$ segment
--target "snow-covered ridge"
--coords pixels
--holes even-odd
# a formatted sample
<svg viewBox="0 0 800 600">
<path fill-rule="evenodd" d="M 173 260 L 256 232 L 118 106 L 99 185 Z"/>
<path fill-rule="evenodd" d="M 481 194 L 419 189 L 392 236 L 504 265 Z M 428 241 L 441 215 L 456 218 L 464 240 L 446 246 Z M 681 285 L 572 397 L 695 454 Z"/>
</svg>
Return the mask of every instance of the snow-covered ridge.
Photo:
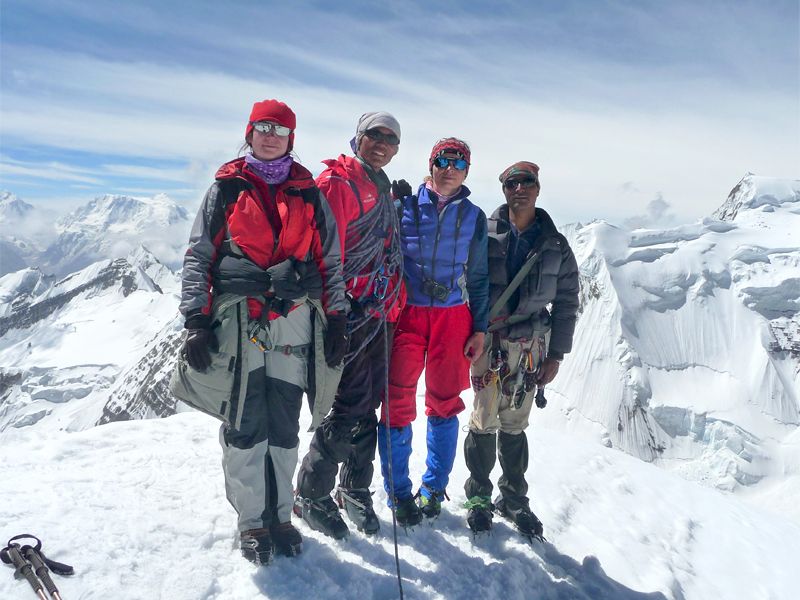
<svg viewBox="0 0 800 600">
<path fill-rule="evenodd" d="M 787 439 L 800 423 L 800 334 L 800 183 L 746 176 L 716 214 L 728 220 L 709 219 L 666 230 L 625 230 L 598 222 L 568 232 L 582 271 L 583 303 L 573 351 L 552 387 L 559 411 L 542 415 L 551 426 L 578 430 L 646 459 L 659 461 L 688 475 L 727 488 L 752 484 L 772 472 L 781 460 L 780 440 Z"/>
<path fill-rule="evenodd" d="M 0 222 L 3 226 L 0 236 L 0 251 L 2 255 L 1 275 L 28 267 L 61 277 L 82 269 L 101 260 L 122 258 L 143 244 L 165 265 L 174 269 L 179 269 L 190 226 L 190 217 L 186 209 L 174 202 L 166 194 L 158 194 L 150 198 L 115 195 L 100 196 L 54 222 L 51 216 L 20 200 L 9 192 L 0 193 Z"/>
<path fill-rule="evenodd" d="M 178 205 L 165 194 L 159 194 L 151 198 L 116 195 L 107 195 L 98 197 L 58 221 L 59 232 L 80 231 L 88 229 L 98 230 L 116 229 L 123 231 L 143 233 L 151 229 L 172 225 L 190 219 L 186 209 Z"/>
<path fill-rule="evenodd" d="M 733 188 L 728 198 L 712 216 L 723 221 L 733 221 L 742 210 L 760 209 L 766 212 L 770 212 L 787 203 L 800 203 L 800 180 L 782 180 L 748 174 Z M 795 213 L 800 210 L 800 206 L 796 205 L 791 208 Z"/>
</svg>

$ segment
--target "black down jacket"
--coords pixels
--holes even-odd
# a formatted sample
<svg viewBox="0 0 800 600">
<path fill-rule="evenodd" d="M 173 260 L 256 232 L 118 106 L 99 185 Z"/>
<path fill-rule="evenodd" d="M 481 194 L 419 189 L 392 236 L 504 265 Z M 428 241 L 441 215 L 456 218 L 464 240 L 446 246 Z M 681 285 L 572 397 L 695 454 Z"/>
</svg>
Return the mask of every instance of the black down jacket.
<svg viewBox="0 0 800 600">
<path fill-rule="evenodd" d="M 536 220 L 541 228 L 541 234 L 530 254 L 538 251 L 538 258 L 519 288 L 519 302 L 511 314 L 505 305 L 490 323 L 490 329 L 503 338 L 511 340 L 530 339 L 550 331 L 548 356 L 560 359 L 571 350 L 579 302 L 579 271 L 575 257 L 565 237 L 558 232 L 550 216 L 542 209 L 536 208 Z M 490 284 L 490 306 L 493 307 L 516 273 L 508 273 L 507 258 L 511 226 L 507 204 L 496 209 L 488 221 L 489 236 L 488 245 Z"/>
</svg>

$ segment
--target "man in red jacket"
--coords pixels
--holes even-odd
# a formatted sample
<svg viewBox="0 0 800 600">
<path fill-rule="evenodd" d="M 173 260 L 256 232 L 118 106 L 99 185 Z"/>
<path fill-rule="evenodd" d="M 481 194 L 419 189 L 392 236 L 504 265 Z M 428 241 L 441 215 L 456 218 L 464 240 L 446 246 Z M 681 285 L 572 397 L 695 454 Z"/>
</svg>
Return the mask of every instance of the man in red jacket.
<svg viewBox="0 0 800 600">
<path fill-rule="evenodd" d="M 396 214 L 391 195 L 391 184 L 383 169 L 397 153 L 400 140 L 400 125 L 391 114 L 384 112 L 362 114 L 351 144 L 355 157 L 340 155 L 338 159 L 324 161 L 328 168 L 315 180 L 326 198 L 336 219 L 342 245 L 343 271 L 351 308 L 348 324 L 349 343 L 341 379 L 332 410 L 315 433 L 298 475 L 295 514 L 302 517 L 312 528 L 337 539 L 349 536 L 349 530 L 339 511 L 342 506 L 358 529 L 369 535 L 379 531 L 379 522 L 373 509 L 370 490 L 377 440 L 377 410 L 385 393 L 387 357 L 391 333 L 387 323 L 396 321 L 402 299 L 400 281 L 402 257 L 400 252 Z M 331 497 L 339 470 L 338 505 Z"/>
</svg>

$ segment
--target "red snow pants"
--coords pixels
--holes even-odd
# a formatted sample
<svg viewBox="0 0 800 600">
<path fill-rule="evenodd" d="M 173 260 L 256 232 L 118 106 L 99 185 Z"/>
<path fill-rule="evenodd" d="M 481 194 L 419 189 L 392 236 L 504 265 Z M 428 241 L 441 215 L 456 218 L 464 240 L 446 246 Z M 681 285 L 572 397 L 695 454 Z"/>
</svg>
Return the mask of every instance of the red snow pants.
<svg viewBox="0 0 800 600">
<path fill-rule="evenodd" d="M 390 359 L 389 374 L 389 394 L 390 426 L 394 428 L 407 426 L 416 418 L 416 389 L 421 373 L 425 369 L 425 415 L 448 418 L 458 414 L 466 408 L 459 394 L 470 386 L 469 370 L 470 362 L 464 355 L 464 348 L 472 332 L 473 319 L 468 306 L 463 304 L 452 307 L 427 307 L 406 305 L 400 316 L 395 332 Z M 385 424 L 385 403 L 382 407 L 381 420 Z"/>
</svg>

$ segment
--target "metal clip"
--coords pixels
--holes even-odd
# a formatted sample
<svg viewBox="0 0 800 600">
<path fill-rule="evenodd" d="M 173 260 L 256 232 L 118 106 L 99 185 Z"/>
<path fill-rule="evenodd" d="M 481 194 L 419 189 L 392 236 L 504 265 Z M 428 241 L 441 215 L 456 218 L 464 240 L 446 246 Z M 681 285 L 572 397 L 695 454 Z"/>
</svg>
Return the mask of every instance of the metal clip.
<svg viewBox="0 0 800 600">
<path fill-rule="evenodd" d="M 384 275 L 384 267 L 382 264 L 378 271 L 377 271 L 373 286 L 373 294 L 376 299 L 380 300 L 384 299 L 388 290 L 389 278 Z"/>
</svg>

